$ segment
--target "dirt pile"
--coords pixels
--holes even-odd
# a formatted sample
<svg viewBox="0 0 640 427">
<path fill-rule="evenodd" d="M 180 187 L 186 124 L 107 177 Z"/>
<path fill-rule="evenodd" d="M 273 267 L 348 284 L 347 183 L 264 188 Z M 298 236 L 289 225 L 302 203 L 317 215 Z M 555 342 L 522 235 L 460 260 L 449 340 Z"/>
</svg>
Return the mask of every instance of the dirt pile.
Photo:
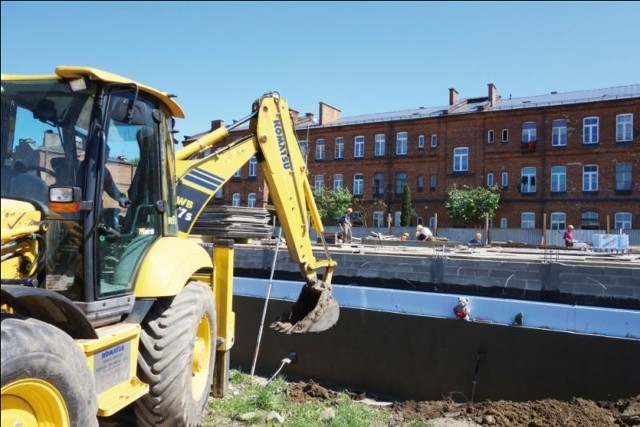
<svg viewBox="0 0 640 427">
<path fill-rule="evenodd" d="M 429 401 L 408 401 L 391 403 L 381 406 L 381 410 L 392 411 L 392 426 L 401 426 L 415 420 L 438 420 L 437 425 L 462 425 L 471 426 L 476 425 L 541 427 L 626 426 L 640 426 L 640 394 L 634 398 L 608 402 L 598 402 L 577 398 L 565 402 L 552 399 L 523 402 L 501 401 L 490 401 L 474 403 L 458 403 L 451 400 Z M 289 383 L 287 397 L 291 403 L 299 403 L 314 400 L 332 400 L 338 396 L 338 392 L 327 389 L 312 381 L 306 382 Z M 375 398 L 364 393 L 346 392 L 354 400 L 370 400 Z"/>
</svg>

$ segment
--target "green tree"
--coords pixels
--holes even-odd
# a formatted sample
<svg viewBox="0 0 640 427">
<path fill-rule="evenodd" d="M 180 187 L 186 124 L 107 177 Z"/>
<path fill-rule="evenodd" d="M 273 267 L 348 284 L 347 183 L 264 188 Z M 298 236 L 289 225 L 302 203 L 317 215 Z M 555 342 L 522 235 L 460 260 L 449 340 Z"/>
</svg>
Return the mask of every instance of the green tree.
<svg viewBox="0 0 640 427">
<path fill-rule="evenodd" d="M 501 201 L 501 193 L 499 187 L 472 187 L 466 186 L 458 187 L 455 185 L 447 190 L 447 200 L 444 204 L 449 216 L 452 220 L 461 221 L 467 226 L 472 225 L 477 227 L 482 226 L 485 216 L 494 217 L 496 212 L 500 205 Z"/>
<path fill-rule="evenodd" d="M 412 210 L 411 192 L 408 184 L 406 182 L 403 189 L 403 197 L 401 213 L 401 226 L 411 226 Z"/>
<path fill-rule="evenodd" d="M 315 202 L 324 225 L 336 225 L 336 222 L 339 218 L 346 210 L 352 204 L 353 196 L 347 188 L 342 188 L 336 191 L 332 190 L 329 190 L 323 186 L 316 190 L 314 194 Z"/>
</svg>

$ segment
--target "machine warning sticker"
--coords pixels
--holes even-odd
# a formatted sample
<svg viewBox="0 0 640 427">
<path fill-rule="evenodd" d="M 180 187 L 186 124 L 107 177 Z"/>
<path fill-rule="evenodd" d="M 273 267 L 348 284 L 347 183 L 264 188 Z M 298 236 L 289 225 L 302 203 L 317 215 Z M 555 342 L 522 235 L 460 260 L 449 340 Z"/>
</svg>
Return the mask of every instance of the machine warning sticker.
<svg viewBox="0 0 640 427">
<path fill-rule="evenodd" d="M 197 190 L 186 185 L 179 185 L 177 188 L 177 202 L 176 215 L 178 219 L 178 227 L 181 232 L 188 233 L 193 225 L 192 221 L 204 207 L 210 197 L 208 194 Z"/>
<path fill-rule="evenodd" d="M 101 393 L 111 387 L 124 381 L 128 380 L 131 360 L 131 341 L 126 341 L 95 354 L 94 359 L 94 373 L 97 393 Z"/>
</svg>

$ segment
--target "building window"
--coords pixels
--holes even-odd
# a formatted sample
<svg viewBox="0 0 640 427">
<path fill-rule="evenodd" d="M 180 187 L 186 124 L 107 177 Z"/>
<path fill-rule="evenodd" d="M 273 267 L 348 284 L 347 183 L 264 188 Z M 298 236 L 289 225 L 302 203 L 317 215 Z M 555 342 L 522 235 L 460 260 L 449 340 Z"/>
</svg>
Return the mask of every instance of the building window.
<svg viewBox="0 0 640 427">
<path fill-rule="evenodd" d="M 235 207 L 240 207 L 241 197 L 240 193 L 233 193 L 232 198 L 232 206 Z"/>
<path fill-rule="evenodd" d="M 632 163 L 621 163 L 615 165 L 616 187 L 616 191 L 632 191 Z"/>
<path fill-rule="evenodd" d="M 453 164 L 453 172 L 464 172 L 468 171 L 468 147 L 459 147 L 454 149 Z"/>
<path fill-rule="evenodd" d="M 431 148 L 436 148 L 438 144 L 438 138 L 437 134 L 432 134 L 431 137 Z"/>
<path fill-rule="evenodd" d="M 324 160 L 325 158 L 325 140 L 323 139 L 317 139 L 316 142 L 316 148 L 315 152 L 316 160 Z"/>
<path fill-rule="evenodd" d="M 373 214 L 373 227 L 382 228 L 384 228 L 384 212 L 382 211 L 374 211 Z"/>
<path fill-rule="evenodd" d="M 535 193 L 536 189 L 536 167 L 523 167 L 521 174 L 521 193 Z"/>
<path fill-rule="evenodd" d="M 588 229 L 599 230 L 599 213 L 591 211 L 587 211 L 582 213 L 582 229 Z"/>
<path fill-rule="evenodd" d="M 364 152 L 365 140 L 364 136 L 356 136 L 354 139 L 354 158 L 363 158 L 364 156 Z"/>
<path fill-rule="evenodd" d="M 383 157 L 385 154 L 385 135 L 383 134 L 377 134 L 375 135 L 374 156 L 377 157 Z"/>
<path fill-rule="evenodd" d="M 486 186 L 489 187 L 493 187 L 494 185 L 494 174 L 492 173 L 487 173 L 486 178 Z"/>
<path fill-rule="evenodd" d="M 521 228 L 524 229 L 531 229 L 535 228 L 535 213 L 531 212 L 525 212 L 521 213 Z"/>
<path fill-rule="evenodd" d="M 241 179 L 241 168 L 240 168 L 233 174 L 232 178 L 237 179 Z"/>
<path fill-rule="evenodd" d="M 509 130 L 507 129 L 503 129 L 502 132 L 502 143 L 507 143 L 509 139 Z"/>
<path fill-rule="evenodd" d="M 566 192 L 566 166 L 552 166 L 551 169 L 551 192 Z"/>
<path fill-rule="evenodd" d="M 535 122 L 525 122 L 522 126 L 522 143 L 525 144 L 532 142 L 536 143 L 536 137 L 537 131 Z"/>
<path fill-rule="evenodd" d="M 567 145 L 567 123 L 566 119 L 557 119 L 552 121 L 552 147 L 559 147 Z"/>
<path fill-rule="evenodd" d="M 437 176 L 436 174 L 432 174 L 430 177 L 430 188 L 431 190 L 435 190 L 436 189 L 437 181 Z"/>
<path fill-rule="evenodd" d="M 487 143 L 493 144 L 494 142 L 494 130 L 488 130 L 487 133 Z"/>
<path fill-rule="evenodd" d="M 353 180 L 353 194 L 361 196 L 363 193 L 364 183 L 364 179 L 363 174 L 359 173 L 354 175 Z"/>
<path fill-rule="evenodd" d="M 621 114 L 616 116 L 616 142 L 628 142 L 632 141 L 633 118 L 633 114 Z"/>
<path fill-rule="evenodd" d="M 373 194 L 377 196 L 381 196 L 384 195 L 384 174 L 382 173 L 375 173 L 373 177 Z"/>
<path fill-rule="evenodd" d="M 583 144 L 594 144 L 598 143 L 598 137 L 599 117 L 588 117 L 583 119 Z"/>
<path fill-rule="evenodd" d="M 335 138 L 334 157 L 336 159 L 343 159 L 344 157 L 344 138 L 342 137 L 337 137 Z"/>
<path fill-rule="evenodd" d="M 300 148 L 303 158 L 307 159 L 307 156 L 308 144 L 306 140 L 300 140 L 299 143 Z"/>
<path fill-rule="evenodd" d="M 509 183 L 508 172 L 502 172 L 501 175 L 501 186 L 504 190 L 505 189 L 507 188 Z"/>
<path fill-rule="evenodd" d="M 247 202 L 247 206 L 251 208 L 256 207 L 256 193 L 249 193 L 248 195 Z"/>
<path fill-rule="evenodd" d="M 224 187 L 220 187 L 216 192 L 214 196 L 217 199 L 222 199 L 224 194 L 224 190 L 223 192 Z"/>
<path fill-rule="evenodd" d="M 397 133 L 396 144 L 396 155 L 406 155 L 407 153 L 408 133 L 406 132 L 399 132 Z"/>
<path fill-rule="evenodd" d="M 418 140 L 418 148 L 424 148 L 425 139 L 424 135 L 419 135 Z"/>
<path fill-rule="evenodd" d="M 508 222 L 507 218 L 501 218 L 500 221 L 500 228 L 508 228 Z"/>
<path fill-rule="evenodd" d="M 423 191 L 424 189 L 424 175 L 420 174 L 417 178 L 417 190 L 419 191 Z"/>
<path fill-rule="evenodd" d="M 585 165 L 583 168 L 583 181 L 582 190 L 586 192 L 592 192 L 598 190 L 598 165 Z"/>
<path fill-rule="evenodd" d="M 628 230 L 632 229 L 632 214 L 628 212 L 616 212 L 614 216 L 615 230 Z"/>
<path fill-rule="evenodd" d="M 402 172 L 398 172 L 397 174 L 396 172 L 396 181 L 395 192 L 398 196 L 399 195 L 403 194 L 404 188 L 406 181 L 407 177 L 406 173 Z"/>
<path fill-rule="evenodd" d="M 550 216 L 550 220 L 551 224 L 550 223 L 551 230 L 564 230 L 566 227 L 566 214 L 562 212 L 552 212 Z"/>
<path fill-rule="evenodd" d="M 315 175 L 314 188 L 316 192 L 320 191 L 324 186 L 324 175 Z"/>
<path fill-rule="evenodd" d="M 255 178 L 257 175 L 257 159 L 255 156 L 251 158 L 249 162 L 249 175 L 248 173 L 249 178 Z"/>
<path fill-rule="evenodd" d="M 333 179 L 333 189 L 334 191 L 338 191 L 342 189 L 343 187 L 343 175 L 341 174 L 334 174 Z"/>
</svg>

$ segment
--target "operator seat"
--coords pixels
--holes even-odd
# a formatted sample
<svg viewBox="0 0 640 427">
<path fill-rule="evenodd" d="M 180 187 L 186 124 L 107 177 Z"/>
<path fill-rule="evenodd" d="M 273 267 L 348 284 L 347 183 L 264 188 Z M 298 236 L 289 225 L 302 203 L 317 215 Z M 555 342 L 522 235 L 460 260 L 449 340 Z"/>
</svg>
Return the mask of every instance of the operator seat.
<svg viewBox="0 0 640 427">
<path fill-rule="evenodd" d="M 144 214 L 142 205 L 151 205 L 157 201 L 150 198 L 154 191 L 156 177 L 152 176 L 155 170 L 153 163 L 155 158 L 154 153 L 155 130 L 150 127 L 141 127 L 136 134 L 140 154 L 139 161 L 128 191 L 129 200 L 131 201 L 131 205 L 127 213 L 124 223 L 124 230 L 133 231 L 131 228 L 134 224 L 139 224 Z"/>
</svg>

